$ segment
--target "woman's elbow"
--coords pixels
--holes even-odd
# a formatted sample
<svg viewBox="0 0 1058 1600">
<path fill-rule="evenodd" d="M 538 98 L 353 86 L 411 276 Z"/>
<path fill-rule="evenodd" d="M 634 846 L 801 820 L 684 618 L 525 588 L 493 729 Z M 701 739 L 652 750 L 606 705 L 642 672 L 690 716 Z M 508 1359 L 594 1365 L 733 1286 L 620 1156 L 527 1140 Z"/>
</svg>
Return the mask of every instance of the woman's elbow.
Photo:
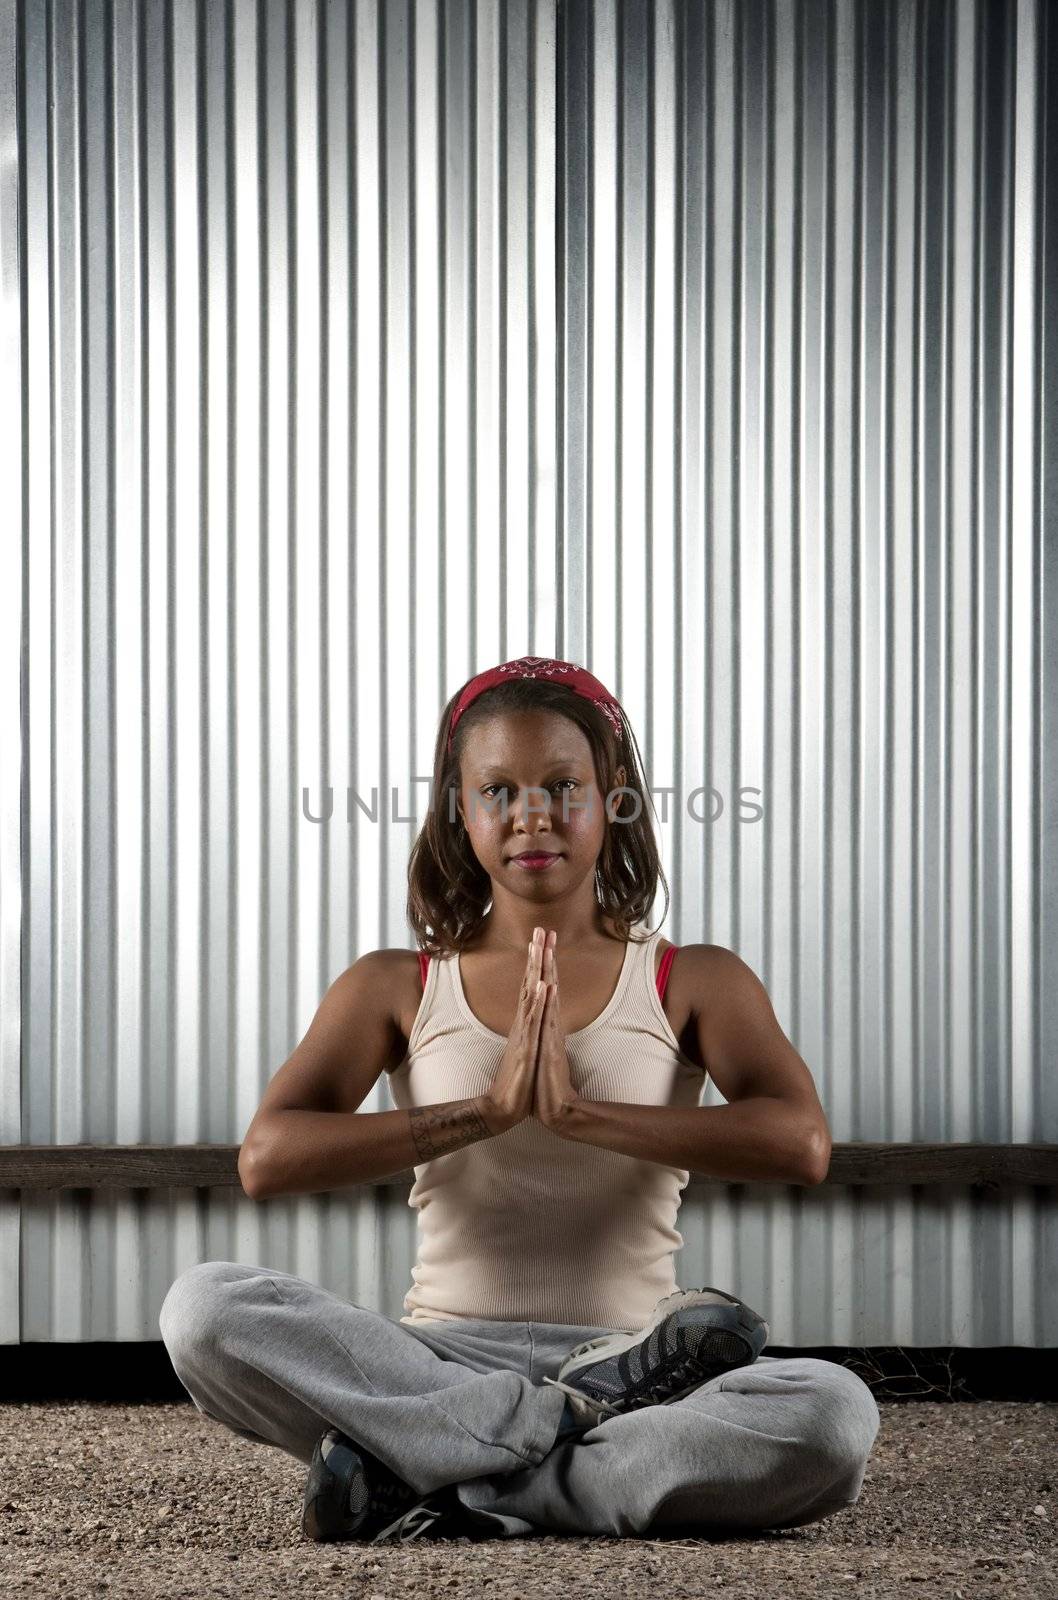
<svg viewBox="0 0 1058 1600">
<path fill-rule="evenodd" d="M 260 1175 L 257 1169 L 255 1153 L 248 1143 L 244 1142 L 240 1148 L 237 1164 L 238 1177 L 244 1193 L 249 1199 L 258 1200 L 263 1198 L 260 1188 Z"/>
<path fill-rule="evenodd" d="M 807 1186 L 815 1186 L 824 1183 L 829 1173 L 832 1147 L 829 1131 L 818 1136 L 812 1143 L 812 1157 L 809 1163 L 805 1181 Z"/>
</svg>

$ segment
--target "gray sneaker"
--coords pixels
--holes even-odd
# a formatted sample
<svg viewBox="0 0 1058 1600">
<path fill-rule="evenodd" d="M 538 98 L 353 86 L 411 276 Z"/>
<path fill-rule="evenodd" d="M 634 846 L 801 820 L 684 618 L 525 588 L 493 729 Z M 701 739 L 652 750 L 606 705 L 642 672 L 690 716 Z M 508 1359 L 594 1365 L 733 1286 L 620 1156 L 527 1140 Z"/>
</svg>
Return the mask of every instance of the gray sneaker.
<svg viewBox="0 0 1058 1600">
<path fill-rule="evenodd" d="M 648 1326 L 631 1333 L 613 1332 L 577 1345 L 561 1365 L 556 1379 L 545 1377 L 543 1381 L 564 1391 L 581 1430 L 592 1427 L 609 1417 L 651 1405 L 674 1403 L 717 1375 L 752 1363 L 766 1346 L 770 1330 L 764 1318 L 733 1296 L 710 1286 L 699 1290 L 678 1291 L 659 1300 Z"/>
<path fill-rule="evenodd" d="M 469 1531 L 458 1525 L 461 1505 L 451 1485 L 428 1496 L 422 1495 L 357 1442 L 332 1427 L 317 1440 L 307 1476 L 303 1496 L 302 1531 L 305 1538 L 317 1541 L 405 1542 L 428 1531 L 431 1537 L 456 1537 Z"/>
</svg>

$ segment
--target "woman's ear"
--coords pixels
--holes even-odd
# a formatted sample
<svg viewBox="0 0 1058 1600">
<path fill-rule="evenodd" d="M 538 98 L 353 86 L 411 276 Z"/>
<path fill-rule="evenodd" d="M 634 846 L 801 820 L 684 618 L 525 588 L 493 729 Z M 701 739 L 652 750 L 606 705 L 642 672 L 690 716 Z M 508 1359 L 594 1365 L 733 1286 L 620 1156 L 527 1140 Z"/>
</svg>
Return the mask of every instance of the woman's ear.
<svg viewBox="0 0 1058 1600">
<path fill-rule="evenodd" d="M 607 817 L 610 822 L 615 821 L 613 812 L 621 807 L 622 796 L 618 796 L 615 800 L 607 796 L 605 806 Z M 626 780 L 626 773 L 623 766 L 616 769 L 613 789 L 620 789 L 624 787 Z"/>
</svg>

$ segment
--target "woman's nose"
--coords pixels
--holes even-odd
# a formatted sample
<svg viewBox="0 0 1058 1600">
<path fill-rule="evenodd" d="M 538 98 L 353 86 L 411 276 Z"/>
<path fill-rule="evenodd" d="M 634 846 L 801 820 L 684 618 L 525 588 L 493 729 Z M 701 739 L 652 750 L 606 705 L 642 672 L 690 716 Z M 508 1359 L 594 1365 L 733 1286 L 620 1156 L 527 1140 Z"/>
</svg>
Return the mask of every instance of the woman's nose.
<svg viewBox="0 0 1058 1600">
<path fill-rule="evenodd" d="M 520 826 L 532 827 L 541 816 L 550 817 L 551 806 L 550 797 L 545 794 L 532 795 L 528 793 L 519 796 L 512 809 L 512 817 Z"/>
</svg>

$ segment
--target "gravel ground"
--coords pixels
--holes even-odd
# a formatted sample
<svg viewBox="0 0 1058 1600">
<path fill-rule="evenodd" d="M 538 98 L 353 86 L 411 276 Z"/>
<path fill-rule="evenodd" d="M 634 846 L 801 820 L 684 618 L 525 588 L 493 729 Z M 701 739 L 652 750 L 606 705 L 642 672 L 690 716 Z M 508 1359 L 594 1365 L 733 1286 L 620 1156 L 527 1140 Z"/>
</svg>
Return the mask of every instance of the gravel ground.
<svg viewBox="0 0 1058 1600">
<path fill-rule="evenodd" d="M 92 1402 L 0 1405 L 0 1597 L 77 1600 L 82 1596 L 178 1597 L 325 1597 L 329 1600 L 399 1600 L 407 1596 L 487 1595 L 496 1599 L 723 1595 L 730 1600 L 808 1600 L 838 1595 L 870 1600 L 909 1595 L 961 1600 L 1009 1594 L 1058 1600 L 1058 1404 L 1004 1401 L 948 1404 L 880 1401 L 881 1425 L 858 1504 L 819 1523 L 747 1537 L 647 1540 L 547 1536 L 466 1544 L 421 1538 L 404 1545 L 315 1544 L 299 1532 L 304 1466 L 283 1452 L 237 1438 L 184 1403 L 129 1405 Z"/>
</svg>

